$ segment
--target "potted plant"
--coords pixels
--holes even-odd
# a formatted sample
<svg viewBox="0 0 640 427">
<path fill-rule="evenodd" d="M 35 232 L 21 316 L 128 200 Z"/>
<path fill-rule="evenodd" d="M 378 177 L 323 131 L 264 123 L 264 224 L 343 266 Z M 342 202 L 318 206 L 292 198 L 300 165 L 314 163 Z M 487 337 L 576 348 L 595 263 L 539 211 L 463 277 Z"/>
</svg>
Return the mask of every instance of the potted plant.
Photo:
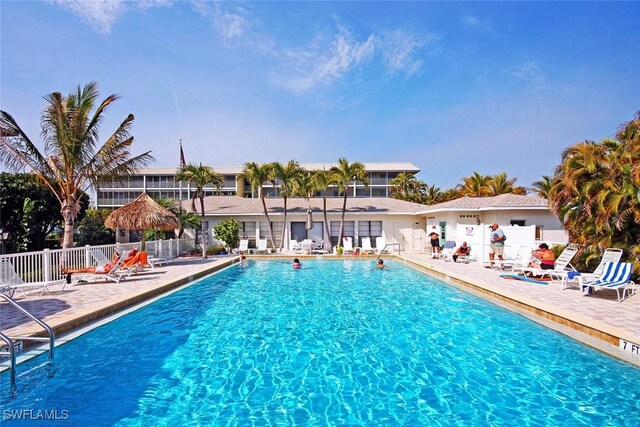
<svg viewBox="0 0 640 427">
<path fill-rule="evenodd" d="M 336 252 L 338 256 L 341 256 L 343 254 L 344 248 L 342 246 L 338 245 L 336 248 Z"/>
</svg>

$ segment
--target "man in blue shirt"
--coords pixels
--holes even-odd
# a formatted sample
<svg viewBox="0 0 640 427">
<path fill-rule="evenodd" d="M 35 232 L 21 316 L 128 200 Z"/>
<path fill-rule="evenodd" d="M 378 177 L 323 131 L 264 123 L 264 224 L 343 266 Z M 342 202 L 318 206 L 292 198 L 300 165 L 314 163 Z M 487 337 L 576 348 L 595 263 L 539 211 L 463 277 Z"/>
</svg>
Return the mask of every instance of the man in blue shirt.
<svg viewBox="0 0 640 427">
<path fill-rule="evenodd" d="M 494 268 L 494 256 L 497 255 L 499 260 L 502 262 L 500 267 L 503 271 L 504 267 L 503 257 L 504 247 L 506 238 L 503 232 L 499 227 L 497 223 L 493 223 L 490 227 L 492 231 L 491 234 L 490 241 L 491 243 L 489 253 L 489 264 L 488 268 Z"/>
</svg>

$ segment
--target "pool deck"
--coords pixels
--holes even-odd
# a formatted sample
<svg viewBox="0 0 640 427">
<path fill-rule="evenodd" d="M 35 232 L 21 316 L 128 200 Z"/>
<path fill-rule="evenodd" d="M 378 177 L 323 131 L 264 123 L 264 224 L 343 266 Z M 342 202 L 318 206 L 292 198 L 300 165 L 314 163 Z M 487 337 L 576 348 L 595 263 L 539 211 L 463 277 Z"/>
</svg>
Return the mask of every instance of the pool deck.
<svg viewBox="0 0 640 427">
<path fill-rule="evenodd" d="M 405 263 L 417 269 L 435 276 L 453 285 L 497 303 L 606 352 L 640 366 L 640 292 L 618 304 L 614 291 L 602 291 L 586 297 L 575 287 L 563 291 L 558 283 L 543 285 L 515 280 L 509 280 L 499 277 L 504 272 L 484 268 L 482 263 L 474 262 L 467 264 L 433 260 L 427 255 L 413 254 L 400 257 L 384 255 L 384 259 Z M 99 321 L 107 316 L 185 285 L 199 278 L 238 262 L 238 256 L 215 256 L 207 259 L 193 258 L 180 258 L 165 266 L 145 270 L 118 283 L 100 281 L 67 285 L 62 291 L 60 286 L 54 287 L 50 293 L 17 298 L 19 304 L 54 328 L 59 343 L 64 342 L 64 333 Z M 42 335 L 42 329 L 4 301 L 0 303 L 0 330 L 8 336 Z M 294 257 L 316 259 L 316 255 L 308 257 L 290 254 L 285 256 L 269 255 L 248 257 L 255 259 L 290 259 Z M 626 341 L 629 348 L 622 350 L 619 345 Z M 327 254 L 324 259 L 334 259 L 339 258 Z"/>
</svg>

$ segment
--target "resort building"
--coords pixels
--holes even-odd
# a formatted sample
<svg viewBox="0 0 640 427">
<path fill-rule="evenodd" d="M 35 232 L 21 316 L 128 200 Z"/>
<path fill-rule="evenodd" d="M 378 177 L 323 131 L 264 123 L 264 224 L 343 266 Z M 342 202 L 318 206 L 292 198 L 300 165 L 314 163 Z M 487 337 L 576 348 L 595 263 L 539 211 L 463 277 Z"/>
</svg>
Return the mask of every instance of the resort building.
<svg viewBox="0 0 640 427">
<path fill-rule="evenodd" d="M 484 260 L 488 252 L 489 234 L 488 225 L 496 221 L 508 237 L 507 248 L 531 247 L 540 242 L 563 244 L 568 240 L 561 223 L 549 209 L 546 200 L 539 197 L 505 194 L 500 196 L 478 198 L 466 197 L 457 200 L 430 206 L 388 198 L 348 198 L 344 224 L 343 236 L 352 238 L 354 246 L 362 246 L 362 237 L 368 237 L 375 248 L 376 237 L 383 237 L 386 243 L 394 244 L 393 250 L 399 249 L 404 253 L 422 253 L 431 251 L 428 235 L 434 231 L 440 235 L 441 245 L 450 239 L 459 244 L 465 240 L 473 247 L 477 260 Z M 308 200 L 301 198 L 288 198 L 286 223 L 284 219 L 284 205 L 282 199 L 270 198 L 265 199 L 277 248 L 283 240 L 282 247 L 287 251 L 291 240 L 301 241 L 307 239 L 319 242 L 331 242 L 330 246 L 337 246 L 343 203 L 343 198 L 327 198 L 327 225 L 331 238 L 323 227 L 323 198 L 316 197 Z M 240 224 L 240 238 L 249 239 L 249 248 L 255 248 L 258 239 L 267 239 L 270 249 L 269 227 L 260 199 L 251 198 L 211 196 L 205 198 L 205 214 L 208 243 L 213 243 L 213 226 L 227 218 L 235 218 Z M 189 209 L 190 202 L 183 202 L 183 208 Z"/>
<path fill-rule="evenodd" d="M 160 198 L 182 200 L 189 200 L 195 189 L 188 182 L 179 182 L 175 179 L 178 168 L 146 168 L 120 182 L 101 185 L 97 193 L 96 207 L 103 209 L 114 209 L 125 205 L 136 199 L 142 192 L 146 192 L 154 199 Z M 363 183 L 355 183 L 350 189 L 350 197 L 363 198 L 373 197 L 378 198 L 386 198 L 391 196 L 390 183 L 399 173 L 417 173 L 421 170 L 410 162 L 390 163 L 363 163 L 368 174 L 369 188 L 365 189 Z M 228 196 L 233 195 L 241 197 L 258 197 L 258 195 L 245 180 L 239 177 L 243 169 L 242 165 L 232 167 L 213 167 L 214 171 L 223 176 L 224 181 L 219 191 L 212 186 L 205 188 L 206 196 L 218 194 Z M 301 167 L 307 170 L 328 170 L 336 164 L 330 163 L 300 163 Z M 278 187 L 270 183 L 263 186 L 263 191 L 266 197 L 279 197 Z M 329 197 L 339 197 L 337 189 L 331 189 L 328 193 Z"/>
</svg>

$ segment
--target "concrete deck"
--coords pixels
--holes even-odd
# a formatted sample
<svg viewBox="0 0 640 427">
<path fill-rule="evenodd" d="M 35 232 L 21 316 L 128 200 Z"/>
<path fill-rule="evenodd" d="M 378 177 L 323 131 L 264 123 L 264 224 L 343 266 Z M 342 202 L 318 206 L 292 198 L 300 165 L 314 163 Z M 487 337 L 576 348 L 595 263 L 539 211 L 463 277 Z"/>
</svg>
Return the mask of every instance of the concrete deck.
<svg viewBox="0 0 640 427">
<path fill-rule="evenodd" d="M 461 288 L 504 306 L 593 346 L 640 366 L 640 292 L 618 304 L 614 291 L 602 291 L 586 297 L 577 289 L 561 290 L 559 283 L 551 283 L 547 286 L 525 282 L 500 278 L 501 271 L 485 269 L 481 263 L 473 262 L 469 264 L 433 260 L 427 255 L 415 255 L 399 257 L 384 255 L 384 259 L 395 259 Z M 50 294 L 16 299 L 19 304 L 54 328 L 57 336 L 149 299 L 165 293 L 234 263 L 238 261 L 237 256 L 216 256 L 205 260 L 197 258 L 181 258 L 166 266 L 146 270 L 130 277 L 118 284 L 102 281 L 68 285 L 62 290 L 54 288 Z M 5 302 L 0 304 L 0 330 L 8 336 L 41 335 L 43 330 Z M 254 259 L 277 259 L 280 255 L 248 256 Z M 635 352 L 629 348 L 620 350 L 620 342 L 628 342 L 630 347 L 636 344 Z M 295 257 L 313 259 L 317 256 L 286 255 L 286 260 Z M 336 256 L 326 255 L 332 259 Z"/>
</svg>

